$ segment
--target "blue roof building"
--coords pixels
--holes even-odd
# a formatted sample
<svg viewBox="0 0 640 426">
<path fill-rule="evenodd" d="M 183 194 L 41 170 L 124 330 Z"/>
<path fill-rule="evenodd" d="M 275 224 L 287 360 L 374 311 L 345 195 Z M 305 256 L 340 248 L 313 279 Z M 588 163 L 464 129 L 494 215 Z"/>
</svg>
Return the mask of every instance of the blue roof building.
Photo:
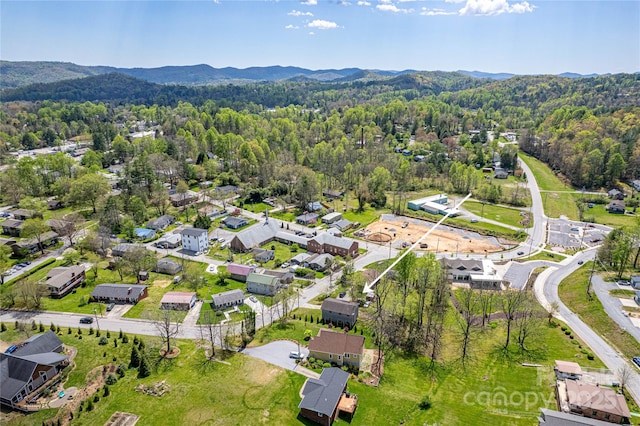
<svg viewBox="0 0 640 426">
<path fill-rule="evenodd" d="M 135 227 L 134 232 L 137 238 L 145 240 L 154 238 L 156 235 L 156 231 L 152 229 L 144 228 L 136 228 Z"/>
</svg>

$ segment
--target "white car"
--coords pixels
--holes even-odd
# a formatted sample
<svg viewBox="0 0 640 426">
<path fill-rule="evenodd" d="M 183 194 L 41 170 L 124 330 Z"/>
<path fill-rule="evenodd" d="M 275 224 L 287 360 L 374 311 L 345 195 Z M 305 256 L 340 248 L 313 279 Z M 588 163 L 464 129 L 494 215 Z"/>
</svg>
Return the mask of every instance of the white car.
<svg viewBox="0 0 640 426">
<path fill-rule="evenodd" d="M 296 359 L 303 359 L 304 357 L 304 356 L 301 352 L 295 351 L 291 351 L 289 354 L 289 358 Z"/>
</svg>

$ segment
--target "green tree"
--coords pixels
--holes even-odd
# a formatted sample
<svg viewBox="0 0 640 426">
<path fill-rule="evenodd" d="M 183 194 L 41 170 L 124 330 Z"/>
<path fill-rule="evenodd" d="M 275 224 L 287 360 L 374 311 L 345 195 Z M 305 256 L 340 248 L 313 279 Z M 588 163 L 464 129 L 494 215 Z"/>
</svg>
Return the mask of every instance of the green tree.
<svg viewBox="0 0 640 426">
<path fill-rule="evenodd" d="M 140 363 L 140 354 L 136 345 L 133 345 L 132 347 L 129 366 L 132 368 L 135 368 L 139 367 Z"/>
<path fill-rule="evenodd" d="M 198 215 L 195 220 L 194 223 L 194 228 L 204 229 L 208 230 L 211 226 L 212 221 L 211 220 L 208 216 L 200 215 Z"/>
<path fill-rule="evenodd" d="M 140 361 L 138 372 L 138 376 L 141 378 L 148 377 L 151 373 L 149 362 L 146 356 L 142 355 L 144 356 L 141 356 Z"/>
<path fill-rule="evenodd" d="M 106 177 L 102 175 L 93 173 L 89 173 L 76 179 L 71 182 L 70 192 L 68 195 L 68 199 L 71 203 L 79 205 L 87 205 L 92 207 L 94 215 L 96 212 L 97 201 L 106 196 L 111 191 L 111 187 Z"/>
<path fill-rule="evenodd" d="M 4 272 L 10 269 L 12 264 L 10 258 L 12 252 L 10 248 L 6 245 L 0 245 L 0 284 L 3 285 L 5 279 Z"/>
<path fill-rule="evenodd" d="M 21 232 L 21 237 L 26 238 L 35 238 L 37 242 L 39 251 L 40 249 L 42 254 L 44 254 L 44 247 L 42 241 L 43 234 L 50 230 L 50 227 L 45 223 L 43 219 L 37 218 L 32 218 L 26 220 L 23 225 Z"/>
</svg>

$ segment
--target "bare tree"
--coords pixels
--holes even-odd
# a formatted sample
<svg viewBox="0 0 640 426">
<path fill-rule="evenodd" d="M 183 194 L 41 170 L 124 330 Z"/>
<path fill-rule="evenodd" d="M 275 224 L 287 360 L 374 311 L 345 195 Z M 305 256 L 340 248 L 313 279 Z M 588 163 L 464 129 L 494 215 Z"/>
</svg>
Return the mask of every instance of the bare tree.
<svg viewBox="0 0 640 426">
<path fill-rule="evenodd" d="M 47 295 L 48 292 L 46 287 L 31 280 L 27 279 L 22 279 L 17 283 L 12 291 L 15 291 L 16 297 L 15 296 L 16 301 L 21 301 L 21 306 L 27 309 L 40 309 L 42 302 L 42 298 Z"/>
<path fill-rule="evenodd" d="M 126 267 L 132 275 L 136 277 L 137 282 L 139 282 L 139 276 L 141 271 L 148 271 L 152 269 L 156 262 L 155 255 L 143 246 L 137 246 L 125 252 L 123 257 Z"/>
<path fill-rule="evenodd" d="M 478 295 L 479 303 L 481 310 L 481 325 L 483 329 L 490 321 L 490 319 L 492 308 L 494 293 L 492 290 L 481 290 Z"/>
<path fill-rule="evenodd" d="M 622 367 L 617 370 L 616 373 L 622 391 L 624 391 L 625 386 L 629 381 L 633 375 L 634 373 L 631 367 L 626 363 L 622 365 Z"/>
<path fill-rule="evenodd" d="M 460 344 L 461 350 L 461 357 L 462 365 L 465 366 L 466 359 L 469 355 L 469 347 L 471 340 L 472 333 L 475 323 L 474 312 L 478 303 L 478 299 L 474 291 L 469 288 L 463 288 L 459 294 L 458 300 L 460 313 L 456 318 L 460 330 L 461 336 Z"/>
<path fill-rule="evenodd" d="M 559 305 L 557 301 L 555 301 L 550 304 L 550 309 L 548 315 L 548 321 L 550 325 L 555 313 L 556 315 L 559 311 Z"/>
<path fill-rule="evenodd" d="M 525 292 L 523 298 L 515 318 L 515 322 L 517 330 L 517 341 L 522 351 L 527 351 L 526 343 L 540 328 L 540 319 L 536 314 L 535 308 L 536 304 L 532 294 L 529 292 Z"/>
<path fill-rule="evenodd" d="M 212 312 L 208 311 L 203 314 L 204 325 L 201 325 L 200 328 L 201 339 L 208 342 L 208 346 L 209 344 L 207 358 L 210 360 L 215 358 L 215 347 L 216 339 L 218 331 L 217 326 L 213 322 L 211 317 L 211 313 Z"/>
<path fill-rule="evenodd" d="M 56 228 L 56 232 L 60 235 L 68 240 L 70 246 L 73 247 L 76 239 L 83 230 L 84 228 L 85 220 L 83 216 L 78 213 L 70 213 L 64 216 L 63 220 L 56 221 L 57 225 Z"/>
<path fill-rule="evenodd" d="M 174 312 L 167 309 L 162 309 L 152 316 L 153 324 L 157 332 L 158 336 L 162 339 L 163 345 L 166 345 L 166 351 L 164 357 L 172 353 L 171 341 L 179 334 L 180 328 L 180 323 L 176 321 L 176 316 Z"/>
<path fill-rule="evenodd" d="M 501 300 L 501 304 L 502 312 L 504 313 L 507 327 L 505 343 L 504 348 L 507 349 L 509 345 L 513 323 L 520 308 L 523 302 L 525 295 L 524 291 L 514 290 L 508 290 L 503 293 Z"/>
</svg>

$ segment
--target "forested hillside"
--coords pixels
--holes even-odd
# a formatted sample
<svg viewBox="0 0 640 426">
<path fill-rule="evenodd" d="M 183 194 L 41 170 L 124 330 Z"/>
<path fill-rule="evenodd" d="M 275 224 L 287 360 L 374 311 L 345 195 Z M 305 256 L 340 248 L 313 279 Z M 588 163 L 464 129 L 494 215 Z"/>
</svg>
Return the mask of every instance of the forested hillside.
<svg viewBox="0 0 640 426">
<path fill-rule="evenodd" d="M 514 169 L 517 148 L 500 135 L 509 129 L 519 133 L 521 148 L 548 163 L 580 189 L 606 187 L 637 178 L 640 168 L 640 110 L 638 76 L 620 75 L 575 80 L 556 77 L 517 77 L 499 82 L 475 79 L 461 74 L 433 72 L 341 83 L 296 82 L 208 87 L 159 86 L 114 73 L 4 92 L 0 116 L 0 160 L 8 164 L 15 160 L 7 152 L 55 145 L 74 137 L 90 141 L 92 149 L 82 160 L 87 169 L 125 163 L 123 195 L 125 209 L 133 196 L 148 204 L 154 199 L 155 183 L 185 181 L 192 184 L 206 180 L 242 185 L 247 194 L 274 195 L 298 203 L 315 197 L 322 189 L 337 188 L 351 191 L 363 204 L 402 206 L 403 193 L 430 188 L 463 193 L 469 191 L 484 200 L 522 205 L 524 193 L 515 185 L 500 185 L 484 178 L 479 170 L 499 158 L 506 169 Z M 67 195 L 68 184 L 85 172 L 69 166 L 61 154 L 22 159 L 2 175 L 2 195 L 6 201 L 25 195 Z M 153 130 L 157 138 L 132 139 L 130 132 Z M 386 198 L 390 191 L 395 194 L 392 201 Z M 396 152 L 407 148 L 408 155 Z"/>
</svg>

